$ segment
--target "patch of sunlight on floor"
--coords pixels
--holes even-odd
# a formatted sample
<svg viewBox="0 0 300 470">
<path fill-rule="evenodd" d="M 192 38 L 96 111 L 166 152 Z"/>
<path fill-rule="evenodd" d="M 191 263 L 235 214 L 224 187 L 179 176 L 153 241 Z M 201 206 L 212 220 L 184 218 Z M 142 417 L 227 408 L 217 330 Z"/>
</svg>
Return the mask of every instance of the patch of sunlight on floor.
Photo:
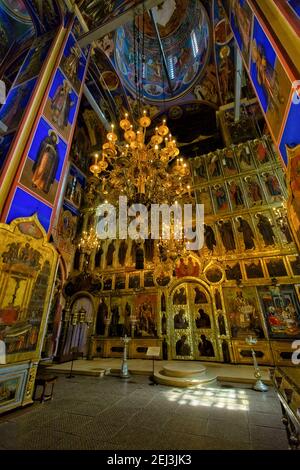
<svg viewBox="0 0 300 470">
<path fill-rule="evenodd" d="M 189 405 L 195 407 L 211 407 L 219 409 L 224 409 L 232 411 L 245 411 L 249 410 L 249 400 L 246 391 L 242 390 L 226 390 L 215 388 L 206 387 L 204 388 L 194 388 L 187 391 L 182 391 L 178 396 L 178 390 L 172 390 L 164 394 L 169 401 L 177 401 L 179 405 Z"/>
</svg>

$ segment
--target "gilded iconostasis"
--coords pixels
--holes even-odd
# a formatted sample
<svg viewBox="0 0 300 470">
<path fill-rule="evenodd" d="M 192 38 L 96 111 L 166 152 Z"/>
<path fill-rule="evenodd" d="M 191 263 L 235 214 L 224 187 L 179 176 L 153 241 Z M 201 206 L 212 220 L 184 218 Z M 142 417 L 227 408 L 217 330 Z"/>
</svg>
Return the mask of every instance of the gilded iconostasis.
<svg viewBox="0 0 300 470">
<path fill-rule="evenodd" d="M 291 341 L 300 335 L 299 292 L 300 260 L 286 213 L 287 190 L 282 166 L 270 137 L 264 136 L 190 159 L 192 198 L 205 207 L 204 247 L 199 251 L 181 252 L 175 245 L 172 257 L 159 242 L 151 239 L 140 242 L 129 240 L 105 240 L 93 252 L 82 254 L 78 248 L 73 259 L 73 268 L 64 289 L 72 316 L 73 302 L 81 295 L 86 295 L 91 299 L 94 311 L 91 340 L 84 348 L 89 357 L 121 357 L 123 349 L 121 338 L 124 334 L 131 336 L 130 357 L 144 357 L 148 346 L 156 344 L 161 345 L 161 357 L 171 359 L 216 361 L 239 363 L 251 363 L 252 355 L 246 340 L 250 335 L 257 338 L 257 356 L 260 364 L 287 363 L 291 354 Z M 88 231 L 97 224 L 96 209 L 104 194 L 94 190 L 98 183 L 93 176 L 88 178 L 82 201 L 81 230 Z M 75 331 L 70 322 L 70 330 L 65 332 L 64 351 L 66 355 L 67 337 Z"/>
</svg>

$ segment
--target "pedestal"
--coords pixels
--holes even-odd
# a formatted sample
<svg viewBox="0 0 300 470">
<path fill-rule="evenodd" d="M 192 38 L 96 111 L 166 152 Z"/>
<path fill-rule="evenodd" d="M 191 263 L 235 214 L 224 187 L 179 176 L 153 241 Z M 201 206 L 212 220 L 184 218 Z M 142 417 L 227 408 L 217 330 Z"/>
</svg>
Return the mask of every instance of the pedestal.
<svg viewBox="0 0 300 470">
<path fill-rule="evenodd" d="M 123 359 L 121 369 L 120 377 L 123 379 L 127 379 L 131 377 L 128 370 L 127 354 L 128 348 L 128 343 L 129 343 L 131 339 L 129 338 L 125 335 L 125 337 L 121 339 L 124 343 Z"/>
</svg>

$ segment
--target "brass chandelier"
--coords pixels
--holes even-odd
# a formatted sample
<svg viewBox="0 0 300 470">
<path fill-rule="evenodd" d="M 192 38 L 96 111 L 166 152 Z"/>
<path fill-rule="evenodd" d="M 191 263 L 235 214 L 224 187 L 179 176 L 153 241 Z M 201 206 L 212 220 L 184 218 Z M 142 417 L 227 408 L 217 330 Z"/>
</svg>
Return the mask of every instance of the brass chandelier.
<svg viewBox="0 0 300 470">
<path fill-rule="evenodd" d="M 109 193 L 109 202 L 117 202 L 120 195 L 126 195 L 129 203 L 143 203 L 147 205 L 155 203 L 165 203 L 172 204 L 190 191 L 188 178 L 190 173 L 188 165 L 179 155 L 179 149 L 164 120 L 147 142 L 146 130 L 152 123 L 145 110 L 137 122 L 136 130 L 126 114 L 119 124 L 124 133 L 122 142 L 118 142 L 118 137 L 115 132 L 113 123 L 111 130 L 107 135 L 107 141 L 102 145 L 102 155 L 96 154 L 94 162 L 90 168 L 91 173 L 102 181 L 102 192 L 105 197 Z"/>
</svg>

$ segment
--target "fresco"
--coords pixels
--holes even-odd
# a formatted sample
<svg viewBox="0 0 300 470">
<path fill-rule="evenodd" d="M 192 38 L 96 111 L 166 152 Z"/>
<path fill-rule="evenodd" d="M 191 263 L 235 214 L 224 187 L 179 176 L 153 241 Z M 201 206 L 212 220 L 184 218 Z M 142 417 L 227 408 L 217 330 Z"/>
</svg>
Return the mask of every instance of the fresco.
<svg viewBox="0 0 300 470">
<path fill-rule="evenodd" d="M 248 260 L 250 261 L 245 261 L 245 267 L 246 275 L 248 279 L 254 279 L 263 278 L 264 276 L 263 271 L 260 260 Z"/>
<path fill-rule="evenodd" d="M 14 134 L 9 134 L 5 136 L 1 136 L 0 134 L 0 174 L 5 161 L 5 160 L 10 148 L 12 141 L 14 137 Z"/>
<path fill-rule="evenodd" d="M 246 63 L 248 66 L 249 60 L 249 53 L 251 36 L 253 19 L 253 13 L 249 5 L 247 0 L 232 0 L 231 2 L 230 21 L 232 29 L 239 47 Z"/>
<path fill-rule="evenodd" d="M 34 34 L 34 31 L 31 19 L 27 12 L 23 2 L 15 0 L 10 1 L 4 0 L 0 4 L 0 38 L 1 42 L 0 61 L 1 61 L 12 45 L 23 42 Z"/>
<path fill-rule="evenodd" d="M 299 302 L 293 286 L 289 285 L 277 287 L 257 287 L 260 300 L 265 317 L 270 337 L 274 339 L 277 338 L 289 338 L 300 337 L 300 327 Z"/>
<path fill-rule="evenodd" d="M 60 66 L 64 73 L 71 83 L 77 93 L 79 93 L 82 83 L 84 76 L 86 64 L 86 59 L 76 41 L 72 34 L 70 34 L 66 44 Z"/>
<path fill-rule="evenodd" d="M 0 227 L 0 268 L 3 281 L 0 306 L 0 333 L 6 344 L 6 351 L 8 359 L 8 363 L 15 360 L 13 354 L 19 353 L 34 352 L 37 348 L 43 316 L 47 311 L 51 287 L 50 281 L 52 280 L 57 256 L 53 247 L 45 243 L 45 237 L 38 225 L 33 221 L 26 223 L 19 221 L 9 228 L 3 223 Z"/>
<path fill-rule="evenodd" d="M 267 258 L 266 260 L 266 264 L 269 275 L 272 278 L 282 277 L 287 276 L 287 273 L 286 268 L 284 262 L 282 258 Z"/>
<path fill-rule="evenodd" d="M 85 184 L 85 178 L 83 174 L 73 165 L 71 165 L 68 176 L 66 190 L 65 195 L 65 199 L 69 202 L 74 206 L 79 209 L 82 201 Z"/>
<path fill-rule="evenodd" d="M 63 258 L 68 270 L 70 270 L 75 249 L 73 241 L 76 235 L 77 223 L 78 223 L 79 215 L 78 211 L 77 211 L 68 204 L 65 201 L 61 210 L 59 216 L 57 224 L 52 230 L 52 234 L 54 241 L 56 247 Z"/>
<path fill-rule="evenodd" d="M 2 6 L 11 16 L 19 21 L 26 22 L 31 22 L 31 19 L 27 9 L 26 6 L 22 0 L 2 0 Z"/>
<path fill-rule="evenodd" d="M 40 222 L 47 232 L 48 228 L 49 230 L 52 212 L 51 208 L 33 196 L 22 189 L 21 188 L 17 188 L 10 204 L 10 208 L 6 219 L 7 223 L 9 223 L 18 217 L 29 217 L 37 213 Z"/>
<path fill-rule="evenodd" d="M 15 87 L 11 89 L 8 96 L 5 104 L 1 107 L 0 114 L 0 121 L 6 126 L 7 130 L 3 132 L 0 127 L 0 136 L 4 134 L 9 133 L 15 131 L 19 124 L 22 118 L 27 105 L 29 101 L 34 87 L 37 79 L 33 79 L 21 85 Z"/>
<path fill-rule="evenodd" d="M 254 287 L 247 287 L 242 289 L 238 288 L 224 288 L 223 292 L 227 315 L 231 326 L 231 333 L 233 338 L 239 338 L 244 339 L 250 335 L 260 338 L 264 337 L 262 325 L 259 312 L 260 311 L 257 300 L 255 289 Z"/>
<path fill-rule="evenodd" d="M 61 7 L 57 0 L 23 0 L 32 18 L 37 34 L 41 35 L 48 31 L 55 30 L 62 22 Z"/>
<path fill-rule="evenodd" d="M 278 115 L 283 115 L 287 105 L 291 87 L 290 81 L 271 43 L 267 37 L 262 27 L 256 17 L 254 23 L 253 36 L 251 48 L 250 73 L 251 78 L 258 96 L 259 100 L 275 138 L 277 139 L 280 131 L 281 122 L 278 118 Z"/>
<path fill-rule="evenodd" d="M 88 70 L 93 71 L 94 75 L 99 76 L 100 86 L 94 87 L 90 86 L 90 90 L 93 94 L 94 98 L 97 100 L 102 111 L 107 117 L 109 121 L 114 120 L 111 115 L 113 110 L 118 118 L 118 119 L 122 119 L 126 112 L 130 111 L 130 107 L 124 87 L 117 74 L 115 68 L 107 55 L 107 50 L 102 49 L 104 46 L 99 46 L 94 50 L 93 59 Z M 96 67 L 93 66 L 93 61 L 96 65 Z M 100 77 L 99 74 L 99 70 L 101 70 Z M 114 48 L 114 44 L 112 44 L 113 50 Z M 133 100 L 132 106 L 134 106 L 134 102 Z"/>
<path fill-rule="evenodd" d="M 53 38 L 53 33 L 45 35 L 43 38 L 37 38 L 34 42 L 22 66 L 21 67 L 16 80 L 16 84 L 24 82 L 38 75 L 39 75 L 42 66 L 48 54 Z"/>
<path fill-rule="evenodd" d="M 49 94 L 44 111 L 44 114 L 50 123 L 54 125 L 57 130 L 65 140 L 68 140 L 74 119 L 77 107 L 78 97 L 73 91 L 69 81 L 64 76 L 60 70 L 58 69 L 54 78 Z"/>
<path fill-rule="evenodd" d="M 172 23 L 169 35 L 161 38 L 167 59 L 169 73 L 172 85 L 171 91 L 164 75 L 159 47 L 155 39 L 155 32 L 151 29 L 144 37 L 144 48 L 152 51 L 146 62 L 144 74 L 142 81 L 143 93 L 146 99 L 152 101 L 170 100 L 188 91 L 199 77 L 204 70 L 209 58 L 211 46 L 211 41 L 208 17 L 205 10 L 198 0 L 191 0 L 183 10 L 176 31 L 176 35 L 170 33 L 174 31 L 174 19 L 177 15 L 174 8 L 180 8 L 173 2 L 174 15 L 168 17 Z M 134 41 L 132 24 L 128 24 L 119 28 L 116 33 L 116 45 L 114 61 L 126 88 L 131 92 L 135 92 Z M 167 21 L 163 21 L 161 14 L 157 9 L 156 21 L 166 29 L 168 28 Z"/>
<path fill-rule="evenodd" d="M 136 327 L 136 336 L 157 336 L 157 294 L 153 295 L 139 294 L 134 297 L 134 304 L 135 312 L 137 320 Z"/>
<path fill-rule="evenodd" d="M 287 146 L 287 156 L 289 164 L 289 186 L 290 184 L 289 192 L 290 210 L 292 209 L 295 215 L 292 220 L 295 226 L 295 230 L 299 230 L 300 210 L 300 144 L 295 147 L 290 149 Z"/>
<path fill-rule="evenodd" d="M 67 149 L 66 145 L 58 135 L 43 118 L 40 121 L 28 153 L 20 180 L 23 185 L 52 204 L 54 203 Z"/>
<path fill-rule="evenodd" d="M 77 121 L 71 148 L 70 155 L 72 160 L 79 169 L 85 173 L 89 172 L 88 171 L 90 162 L 88 156 L 91 152 L 91 143 L 88 135 L 86 130 L 79 124 L 80 115 Z"/>
<path fill-rule="evenodd" d="M 217 82 L 217 94 L 219 92 L 222 104 L 232 101 L 234 94 L 234 46 L 233 33 L 223 6 L 221 2 L 214 1 L 213 4 L 213 22 L 214 26 L 213 30 L 214 42 L 214 51 L 215 65 L 214 63 L 207 67 L 207 72 L 210 67 L 215 69 L 215 71 Z M 203 87 L 203 81 L 207 82 L 205 77 L 196 87 Z"/>
<path fill-rule="evenodd" d="M 109 18 L 113 11 L 115 4 L 121 2 L 117 2 L 114 0 L 96 0 L 92 2 L 85 0 L 81 4 L 81 11 L 85 20 L 89 24 L 90 28 L 93 25 L 104 22 Z M 123 0 L 122 4 L 126 2 Z"/>
<path fill-rule="evenodd" d="M 280 152 L 285 163 L 287 166 L 288 160 L 288 153 L 298 146 L 300 143 L 299 127 L 300 113 L 300 99 L 298 103 L 298 101 L 294 100 L 295 102 L 292 101 L 289 109 L 287 118 L 285 126 L 280 142 L 279 146 Z"/>
</svg>

